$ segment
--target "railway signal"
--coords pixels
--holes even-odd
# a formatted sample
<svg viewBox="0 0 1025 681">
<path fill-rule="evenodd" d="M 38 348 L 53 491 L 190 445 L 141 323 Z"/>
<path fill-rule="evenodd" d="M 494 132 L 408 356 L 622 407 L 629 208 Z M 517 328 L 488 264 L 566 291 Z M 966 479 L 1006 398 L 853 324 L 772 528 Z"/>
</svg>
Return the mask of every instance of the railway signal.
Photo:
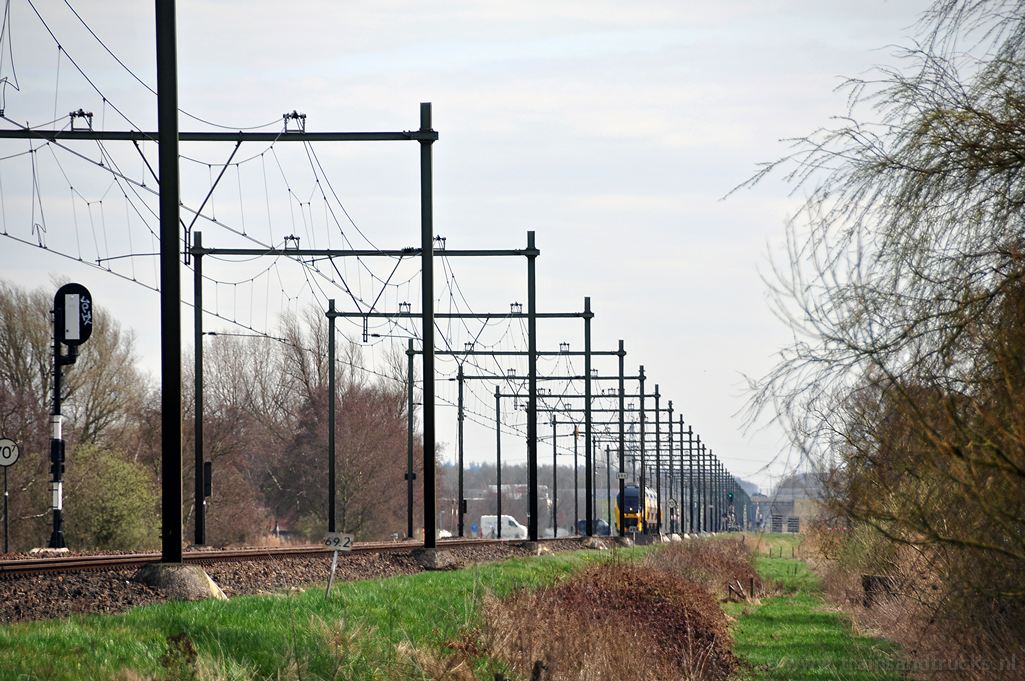
<svg viewBox="0 0 1025 681">
<path fill-rule="evenodd" d="M 55 294 L 53 309 L 53 392 L 51 416 L 51 481 L 50 485 L 53 528 L 48 547 L 53 548 L 65 548 L 62 511 L 62 483 L 64 470 L 65 448 L 62 432 L 61 398 L 62 382 L 62 367 L 76 363 L 79 346 L 89 339 L 93 330 L 93 299 L 87 288 L 78 283 L 69 283 L 60 287 Z M 62 346 L 68 346 L 67 354 L 63 353 Z"/>
</svg>

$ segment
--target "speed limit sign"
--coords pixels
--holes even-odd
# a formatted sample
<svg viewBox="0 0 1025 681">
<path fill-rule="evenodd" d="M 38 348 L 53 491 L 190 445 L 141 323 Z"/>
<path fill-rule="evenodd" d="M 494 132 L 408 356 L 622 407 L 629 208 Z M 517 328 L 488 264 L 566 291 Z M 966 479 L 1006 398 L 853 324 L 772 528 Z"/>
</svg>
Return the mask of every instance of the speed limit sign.
<svg viewBox="0 0 1025 681">
<path fill-rule="evenodd" d="M 13 465 L 17 460 L 19 456 L 19 449 L 17 445 L 13 440 L 6 438 L 0 438 L 0 466 L 5 467 Z"/>
<path fill-rule="evenodd" d="M 17 461 L 19 454 L 19 449 L 16 443 L 11 439 L 4 437 L 0 437 L 0 466 L 3 470 L 3 522 L 4 534 L 3 551 L 6 555 L 9 549 L 9 529 L 8 525 L 9 521 L 8 502 L 8 473 L 7 468 L 12 465 Z"/>
</svg>

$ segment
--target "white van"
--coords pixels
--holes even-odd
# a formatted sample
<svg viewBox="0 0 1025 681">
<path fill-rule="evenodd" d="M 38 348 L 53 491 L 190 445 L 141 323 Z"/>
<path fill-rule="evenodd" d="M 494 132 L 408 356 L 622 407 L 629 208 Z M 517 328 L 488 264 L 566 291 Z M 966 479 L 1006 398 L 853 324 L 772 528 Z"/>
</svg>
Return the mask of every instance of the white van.
<svg viewBox="0 0 1025 681">
<path fill-rule="evenodd" d="M 501 539 L 526 539 L 528 535 L 527 527 L 521 524 L 512 515 L 501 515 Z M 482 515 L 480 520 L 481 536 L 488 539 L 498 538 L 497 515 Z"/>
</svg>

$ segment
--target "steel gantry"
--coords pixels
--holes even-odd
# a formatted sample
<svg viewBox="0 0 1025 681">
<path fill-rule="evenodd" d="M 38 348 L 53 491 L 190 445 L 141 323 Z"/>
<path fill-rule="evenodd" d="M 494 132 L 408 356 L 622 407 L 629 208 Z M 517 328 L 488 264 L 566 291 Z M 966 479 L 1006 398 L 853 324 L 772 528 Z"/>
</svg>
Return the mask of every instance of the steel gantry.
<svg viewBox="0 0 1025 681">
<path fill-rule="evenodd" d="M 528 523 L 528 537 L 535 542 L 538 537 L 537 457 L 537 429 L 528 427 L 532 420 L 536 422 L 537 414 L 546 410 L 537 406 L 537 398 L 548 396 L 539 392 L 536 382 L 550 380 L 567 380 L 567 377 L 551 376 L 537 376 L 535 363 L 535 376 L 527 377 L 528 389 L 526 396 L 515 393 L 503 395 L 496 384 L 496 415 L 498 475 L 501 475 L 501 444 L 500 401 L 503 397 L 526 398 L 528 429 L 527 435 L 528 449 L 528 519 L 535 519 L 534 523 Z M 584 313 L 551 313 L 539 314 L 538 318 L 558 318 L 579 317 L 584 318 L 585 348 L 582 352 L 562 348 L 557 351 L 534 351 L 536 357 L 550 356 L 583 357 L 585 361 L 585 374 L 579 378 L 585 382 L 585 396 L 591 392 L 592 382 L 598 380 L 620 380 L 626 377 L 600 377 L 593 374 L 590 365 L 593 357 L 625 355 L 622 340 L 617 350 L 595 350 L 590 347 L 590 325 L 593 315 L 590 306 L 590 298 L 584 298 Z M 524 356 L 524 351 L 472 350 L 439 352 L 454 356 Z M 524 380 L 520 377 L 489 374 L 471 375 L 462 374 L 461 379 L 457 374 L 457 381 L 477 380 L 509 382 Z M 585 439 L 590 432 L 591 422 L 589 406 L 591 400 L 586 400 L 588 408 L 585 412 Z M 585 475 L 589 474 L 592 456 L 589 443 L 585 452 Z M 501 482 L 499 478 L 498 483 L 498 515 L 501 516 Z M 589 531 L 593 515 L 593 508 L 588 507 L 587 511 Z M 461 490 L 458 512 L 462 515 Z M 462 464 L 460 455 L 460 473 Z"/>
<path fill-rule="evenodd" d="M 712 451 L 706 447 L 690 425 L 686 426 L 681 415 L 675 427 L 671 415 L 667 429 L 657 429 L 650 439 L 639 439 L 631 457 L 636 462 L 643 448 L 641 443 L 654 441 L 656 445 L 656 463 L 653 471 L 658 481 L 665 473 L 672 491 L 674 478 L 679 481 L 678 498 L 680 502 L 680 530 L 687 528 L 691 533 L 728 530 L 735 526 L 746 528 L 750 521 L 750 498 Z M 664 467 L 657 463 L 661 452 L 660 441 L 663 433 L 670 439 Z M 596 444 L 619 442 L 620 433 L 612 432 L 605 438 L 596 438 Z M 579 410 L 572 408 L 550 408 L 549 411 L 572 413 Z M 619 409 L 594 409 L 598 413 L 606 412 L 619 413 Z M 630 408 L 624 412 L 641 414 L 641 408 Z M 643 475 L 648 473 L 648 463 L 641 464 Z M 659 411 L 672 413 L 672 402 L 668 408 Z M 607 421 L 604 425 L 615 426 L 617 421 Z M 738 519 L 736 512 L 738 504 L 742 510 Z M 656 503 L 661 511 L 662 501 L 658 498 Z M 686 500 L 686 515 L 683 504 Z"/>
<path fill-rule="evenodd" d="M 336 415 L 335 365 L 336 318 L 357 317 L 388 317 L 421 319 L 421 348 L 417 354 L 423 355 L 424 475 L 424 546 L 432 549 L 436 544 L 435 518 L 436 510 L 434 476 L 436 456 L 434 413 L 435 378 L 433 366 L 435 354 L 445 354 L 433 349 L 434 318 L 454 317 L 454 313 L 433 313 L 433 291 L 429 300 L 425 297 L 420 312 L 341 311 L 336 309 L 334 299 L 329 299 L 326 314 L 328 325 L 328 416 L 327 489 L 328 493 L 327 524 L 329 533 L 337 531 L 335 451 Z M 426 248 L 381 249 L 253 248 L 210 248 L 202 246 L 202 234 L 196 231 L 190 252 L 195 260 L 196 322 L 195 326 L 197 393 L 196 411 L 198 424 L 202 419 L 202 318 L 201 313 L 202 287 L 202 260 L 203 256 L 286 257 L 368 258 L 375 257 L 399 258 L 421 256 L 422 261 L 435 258 L 432 235 Z M 528 232 L 526 249 L 451 249 L 437 252 L 446 257 L 525 257 L 531 262 L 540 253 L 534 246 L 534 232 Z M 412 465 L 407 469 L 409 513 L 411 519 L 412 497 Z M 433 289 L 427 266 L 422 263 L 423 290 Z M 197 501 L 202 498 L 202 472 L 196 476 Z M 200 433 L 197 437 L 197 471 L 202 458 L 202 443 Z M 197 515 L 197 543 L 202 543 L 202 519 Z"/>
<path fill-rule="evenodd" d="M 484 319 L 507 318 L 526 318 L 528 323 L 528 349 L 524 351 L 480 351 L 472 349 L 436 351 L 437 355 L 460 357 L 464 359 L 471 356 L 528 356 L 528 370 L 529 396 L 537 395 L 537 357 L 558 355 L 585 356 L 585 362 L 589 363 L 592 353 L 590 349 L 590 324 L 593 317 L 590 307 L 590 298 L 585 296 L 583 312 L 538 312 L 536 308 L 536 275 L 535 260 L 539 253 L 534 244 L 534 231 L 527 231 L 528 249 L 518 254 L 528 256 L 527 296 L 527 313 L 512 310 L 508 313 L 437 313 L 437 318 L 463 318 Z M 536 345 L 536 319 L 564 319 L 582 318 L 584 322 L 585 352 L 553 351 L 538 351 Z M 528 485 L 529 507 L 528 530 L 529 538 L 536 541 L 538 537 L 537 510 L 537 451 L 536 404 L 528 397 L 528 414 L 533 416 L 533 427 L 528 417 Z M 460 403 L 457 417 L 459 434 L 459 461 L 458 500 L 460 537 L 463 533 L 464 507 L 462 484 L 463 465 L 462 460 L 462 427 L 463 411 Z M 412 313 L 377 312 L 370 315 L 363 313 L 340 313 L 335 315 L 354 317 L 365 316 L 402 317 Z M 407 467 L 407 499 L 409 510 L 412 506 L 412 465 Z M 411 364 L 414 355 L 419 353 L 411 342 L 406 350 Z M 407 514 L 407 534 L 413 534 L 411 509 Z M 410 423 L 412 420 L 412 399 L 410 395 Z M 409 440 L 409 451 L 412 452 L 412 436 Z M 411 396 L 412 384 L 410 380 L 409 389 Z M 449 255 L 455 251 L 446 251 Z M 432 488 L 430 495 L 435 495 Z"/>
<path fill-rule="evenodd" d="M 663 526 L 662 481 L 667 474 L 671 499 L 686 497 L 690 531 L 718 530 L 730 525 L 739 495 L 745 525 L 750 517 L 750 498 L 689 425 L 685 434 L 682 415 L 675 430 L 672 400 L 663 409 L 660 387 L 647 394 L 644 366 L 636 376 L 626 377 L 624 340 L 613 351 L 594 351 L 591 347 L 591 298 L 585 298 L 583 312 L 542 313 L 537 310 L 536 262 L 539 255 L 533 231 L 527 232 L 527 248 L 504 250 L 443 250 L 444 257 L 525 257 L 527 266 L 527 313 L 513 314 L 436 313 L 434 308 L 433 145 L 440 137 L 433 128 L 431 103 L 420 103 L 418 129 L 392 132 L 311 132 L 285 129 L 277 132 L 181 132 L 178 125 L 175 0 L 156 1 L 157 131 L 17 128 L 0 130 L 0 139 L 44 140 L 70 152 L 70 145 L 84 141 L 131 141 L 146 161 L 138 142 L 157 141 L 159 174 L 145 164 L 159 184 L 159 275 L 161 335 L 161 557 L 164 562 L 182 561 L 183 510 L 181 441 L 181 288 L 178 243 L 183 241 L 186 265 L 194 257 L 195 408 L 195 544 L 206 544 L 206 493 L 210 480 L 204 449 L 203 332 L 203 260 L 205 256 L 352 257 L 420 258 L 422 276 L 421 310 L 393 313 L 376 310 L 342 311 L 328 300 L 328 489 L 327 530 L 336 532 L 335 435 L 336 426 L 335 353 L 335 320 L 340 317 L 411 317 L 421 321 L 421 348 L 409 340 L 407 490 L 407 530 L 413 535 L 413 356 L 422 355 L 424 547 L 436 546 L 436 388 L 435 359 L 439 355 L 527 356 L 527 459 L 529 506 L 528 529 L 530 540 L 538 539 L 538 413 L 552 412 L 553 476 L 557 470 L 558 412 L 572 413 L 573 409 L 539 407 L 540 392 L 537 383 L 548 380 L 583 380 L 584 394 L 560 395 L 559 399 L 584 398 L 586 533 L 593 534 L 596 448 L 601 441 L 595 434 L 594 413 L 618 413 L 612 434 L 618 447 L 619 495 L 625 492 L 626 428 L 626 380 L 638 381 L 639 419 L 638 448 L 641 490 L 647 486 L 649 435 L 654 439 L 658 531 Z M 201 231 L 192 229 L 225 172 L 217 177 L 189 225 L 180 216 L 179 142 L 233 143 L 225 171 L 243 143 L 381 142 L 408 141 L 419 143 L 420 246 L 397 249 L 208 248 L 203 244 Z M 440 351 L 434 346 L 436 318 L 492 318 L 525 316 L 529 332 L 526 351 Z M 537 350 L 537 320 L 573 317 L 584 319 L 584 352 Z M 507 376 L 466 376 L 461 361 L 458 366 L 459 534 L 464 532 L 463 451 L 463 383 L 467 380 L 505 380 Z M 584 376 L 548 377 L 538 375 L 539 356 L 583 356 Z M 499 516 L 501 512 L 501 389 L 495 385 Z M 618 375 L 598 377 L 591 364 L 597 356 L 617 356 Z M 594 395 L 594 381 L 617 380 L 618 386 L 614 394 Z M 618 398 L 618 409 L 592 409 L 593 400 L 610 397 Z M 557 526 L 557 483 L 553 487 L 553 526 Z M 576 484 L 577 425 L 574 421 L 574 479 Z M 675 498 L 674 475 L 680 480 L 679 496 Z M 654 411 L 654 430 L 649 429 L 648 414 Z M 609 450 L 606 446 L 606 470 L 610 476 Z M 684 435 L 688 468 L 684 474 Z M 648 397 L 654 398 L 654 409 L 647 408 Z M 663 459 L 663 435 L 669 454 Z M 620 507 L 620 534 L 625 530 Z M 682 529 L 684 516 L 682 504 L 679 515 Z"/>
<path fill-rule="evenodd" d="M 438 318 L 484 319 L 528 318 L 528 345 L 533 346 L 535 361 L 530 364 L 528 380 L 532 382 L 531 396 L 537 393 L 536 380 L 545 380 L 536 374 L 536 356 L 568 355 L 573 356 L 586 355 L 588 360 L 592 354 L 603 354 L 591 352 L 589 343 L 590 325 L 593 315 L 590 308 L 590 297 L 584 297 L 584 310 L 579 312 L 539 312 L 530 304 L 528 295 L 528 309 L 526 313 L 512 311 L 512 305 L 509 313 L 437 313 Z M 565 350 L 556 351 L 536 351 L 536 326 L 531 326 L 531 319 L 568 319 L 579 318 L 584 319 L 585 335 L 585 349 L 584 353 Z M 457 396 L 457 450 L 458 472 L 457 487 L 458 533 L 460 537 L 464 536 L 465 503 L 463 485 L 464 457 L 462 424 L 464 419 L 463 384 L 465 380 L 486 378 L 490 380 L 509 378 L 498 376 L 465 376 L 461 360 L 454 380 L 458 381 Z M 528 501 L 531 516 L 536 516 L 537 504 L 536 484 L 537 436 L 536 429 L 532 432 L 528 428 L 528 468 L 534 468 L 534 484 L 529 484 Z M 454 357 L 464 359 L 476 356 L 522 356 L 530 351 L 504 351 L 476 350 L 469 348 L 461 351 L 456 350 L 436 351 L 437 355 Z M 532 540 L 537 540 L 537 523 L 528 523 L 528 531 Z M 411 340 L 407 350 L 410 363 L 417 352 Z M 534 288 L 534 274 L 532 268 L 528 272 L 528 289 Z M 408 516 L 408 534 L 413 535 L 411 512 Z M 533 245 L 534 241 L 533 232 L 528 232 L 528 244 Z M 379 313 L 380 316 L 402 317 L 402 314 Z M 412 485 L 409 486 L 409 506 L 411 507 Z M 349 313 L 344 316 L 362 316 L 357 313 Z M 411 466 L 407 471 L 407 477 L 412 475 Z M 412 420 L 412 410 L 408 416 Z"/>
<path fill-rule="evenodd" d="M 432 127 L 430 103 L 421 103 L 419 130 L 395 132 L 326 132 L 286 131 L 272 132 L 180 131 L 178 124 L 176 27 L 175 0 L 156 1 L 155 34 L 157 82 L 157 131 L 119 130 L 14 128 L 0 130 L 0 139 L 46 140 L 65 150 L 75 141 L 156 141 L 158 150 L 158 172 L 153 174 L 159 185 L 159 266 L 161 363 L 161 561 L 181 563 L 183 539 L 181 428 L 182 391 L 181 380 L 181 288 L 178 245 L 180 238 L 188 251 L 191 225 L 185 226 L 180 217 L 179 142 L 235 142 L 232 158 L 240 145 L 247 142 L 351 142 L 412 141 L 420 143 L 420 203 L 423 313 L 424 327 L 424 418 L 425 456 L 434 457 L 433 312 L 433 214 L 432 147 L 439 135 Z M 203 524 L 204 460 L 196 458 L 196 489 L 197 543 L 205 543 Z M 201 456 L 202 429 L 197 420 L 196 438 Z M 197 404 L 202 404 L 201 386 L 197 386 Z M 206 198 L 214 191 L 215 181 Z"/>
</svg>

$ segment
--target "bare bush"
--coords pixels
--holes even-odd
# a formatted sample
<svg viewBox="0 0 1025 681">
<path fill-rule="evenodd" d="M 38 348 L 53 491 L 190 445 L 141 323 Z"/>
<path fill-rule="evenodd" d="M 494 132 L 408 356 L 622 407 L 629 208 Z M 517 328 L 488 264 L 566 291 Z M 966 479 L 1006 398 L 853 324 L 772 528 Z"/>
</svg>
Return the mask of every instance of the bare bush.
<svg viewBox="0 0 1025 681">
<path fill-rule="evenodd" d="M 728 678 L 736 666 L 725 616 L 714 598 L 699 585 L 684 578 L 640 566 L 607 562 L 581 572 L 549 589 L 522 591 L 507 599 L 485 599 L 481 630 L 466 644 L 473 652 L 502 660 L 528 678 L 539 663 L 543 669 L 542 678 L 554 681 L 574 679 L 616 680 L 625 678 L 699 680 Z"/>
<path fill-rule="evenodd" d="M 831 126 L 794 142 L 794 151 L 761 172 L 781 171 L 809 196 L 788 226 L 787 260 L 775 267 L 772 289 L 777 309 L 795 336 L 774 369 L 754 385 L 753 414 L 766 413 L 783 423 L 803 456 L 821 467 L 834 526 L 852 529 L 838 544 L 871 537 L 857 569 L 907 580 L 905 548 L 916 553 L 915 565 L 936 581 L 938 596 L 913 588 L 925 629 L 948 632 L 947 651 L 986 649 L 993 660 L 1005 654 L 1008 638 L 1025 630 L 1025 428 L 1025 110 L 1025 4 L 1019 0 L 939 0 L 923 18 L 921 42 L 898 52 L 902 66 L 878 71 L 875 78 L 848 81 L 850 109 Z M 967 627 L 979 632 L 1005 632 L 987 639 L 956 635 Z"/>
<path fill-rule="evenodd" d="M 757 589 L 762 584 L 753 566 L 750 550 L 741 539 L 727 538 L 718 538 L 714 540 L 693 539 L 667 545 L 647 556 L 644 561 L 645 566 L 664 571 L 697 583 L 710 593 L 720 598 L 728 597 L 728 584 L 739 582 L 745 591 L 749 590 L 753 579 Z"/>
</svg>

